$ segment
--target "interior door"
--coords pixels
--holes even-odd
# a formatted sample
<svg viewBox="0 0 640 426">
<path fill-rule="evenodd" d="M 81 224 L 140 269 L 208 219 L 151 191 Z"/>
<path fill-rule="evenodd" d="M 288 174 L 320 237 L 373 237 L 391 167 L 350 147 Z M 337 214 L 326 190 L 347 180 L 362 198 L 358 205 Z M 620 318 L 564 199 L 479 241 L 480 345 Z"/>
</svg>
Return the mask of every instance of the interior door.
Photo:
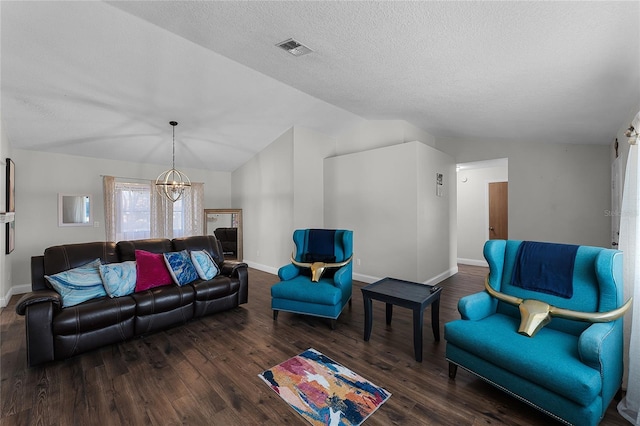
<svg viewBox="0 0 640 426">
<path fill-rule="evenodd" d="M 489 239 L 508 239 L 508 182 L 494 182 L 489 184 Z"/>
</svg>

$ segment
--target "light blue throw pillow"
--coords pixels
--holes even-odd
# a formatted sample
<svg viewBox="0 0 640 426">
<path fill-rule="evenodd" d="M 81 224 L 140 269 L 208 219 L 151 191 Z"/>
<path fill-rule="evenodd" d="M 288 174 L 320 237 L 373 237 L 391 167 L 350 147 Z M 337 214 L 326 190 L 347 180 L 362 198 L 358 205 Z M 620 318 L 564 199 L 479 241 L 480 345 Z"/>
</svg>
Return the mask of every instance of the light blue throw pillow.
<svg viewBox="0 0 640 426">
<path fill-rule="evenodd" d="M 100 259 L 95 260 L 79 267 L 58 273 L 50 276 L 45 275 L 45 277 L 57 292 L 61 295 L 63 307 L 70 307 L 91 299 L 101 297 L 106 295 L 102 280 L 99 273 Z"/>
<path fill-rule="evenodd" d="M 164 258 L 170 274 L 174 282 L 179 285 L 182 286 L 198 279 L 198 275 L 190 258 L 186 250 L 183 250 L 179 252 L 172 252 L 164 253 Z"/>
<path fill-rule="evenodd" d="M 213 278 L 219 274 L 219 269 L 217 265 L 210 256 L 208 252 L 203 250 L 201 251 L 191 251 L 191 259 L 199 277 L 203 280 L 209 280 Z"/>
<path fill-rule="evenodd" d="M 99 270 L 106 293 L 112 298 L 131 294 L 134 292 L 136 284 L 136 261 L 126 261 L 121 263 L 113 263 L 101 265 L 99 266 Z"/>
</svg>

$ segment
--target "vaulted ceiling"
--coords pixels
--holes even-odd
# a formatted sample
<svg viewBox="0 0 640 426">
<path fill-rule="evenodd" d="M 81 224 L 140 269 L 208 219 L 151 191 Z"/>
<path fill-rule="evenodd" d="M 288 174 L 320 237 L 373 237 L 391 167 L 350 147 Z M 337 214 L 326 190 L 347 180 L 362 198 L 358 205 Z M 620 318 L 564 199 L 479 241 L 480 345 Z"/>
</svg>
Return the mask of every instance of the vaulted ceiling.
<svg viewBox="0 0 640 426">
<path fill-rule="evenodd" d="M 366 119 L 403 119 L 437 137 L 508 140 L 513 142 L 608 144 L 640 102 L 640 2 L 565 2 L 297 1 L 204 1 L 26 2 L 1 1 L 1 77 L 3 129 L 13 147 L 104 158 L 167 164 L 171 157 L 171 120 L 176 120 L 176 166 L 232 172 L 293 125 L 302 125 L 330 135 L 338 135 Z M 311 48 L 313 53 L 296 58 L 274 45 L 292 37 Z"/>
</svg>

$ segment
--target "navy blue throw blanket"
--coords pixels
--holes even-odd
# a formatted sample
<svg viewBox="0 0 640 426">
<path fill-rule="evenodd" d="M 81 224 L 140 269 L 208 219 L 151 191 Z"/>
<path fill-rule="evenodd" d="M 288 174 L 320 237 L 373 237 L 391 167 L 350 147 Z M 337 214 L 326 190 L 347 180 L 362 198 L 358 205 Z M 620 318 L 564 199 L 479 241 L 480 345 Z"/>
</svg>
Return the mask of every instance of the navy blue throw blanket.
<svg viewBox="0 0 640 426">
<path fill-rule="evenodd" d="M 572 282 L 575 258 L 579 246 L 572 245 L 523 241 L 519 247 L 516 256 L 516 261 L 511 284 L 522 288 L 567 298 L 571 298 L 573 294 L 573 287 Z"/>
<path fill-rule="evenodd" d="M 327 263 L 335 262 L 334 246 L 335 230 L 319 229 L 310 229 L 309 231 L 307 253 L 305 253 L 303 261 L 308 262 L 329 262 Z"/>
</svg>

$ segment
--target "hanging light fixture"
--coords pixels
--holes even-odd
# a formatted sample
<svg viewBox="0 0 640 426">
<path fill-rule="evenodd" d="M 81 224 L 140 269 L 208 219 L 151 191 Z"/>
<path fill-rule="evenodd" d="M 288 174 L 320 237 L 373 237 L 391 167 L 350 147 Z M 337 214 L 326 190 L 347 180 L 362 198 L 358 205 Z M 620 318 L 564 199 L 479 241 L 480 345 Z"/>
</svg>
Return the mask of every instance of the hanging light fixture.
<svg viewBox="0 0 640 426">
<path fill-rule="evenodd" d="M 155 184 L 158 192 L 168 198 L 171 202 L 175 202 L 180 199 L 184 192 L 185 188 L 190 187 L 191 183 L 189 179 L 186 175 L 175 168 L 175 127 L 178 123 L 175 121 L 170 121 L 169 123 L 173 128 L 173 140 L 172 145 L 173 149 L 172 168 L 160 174 L 156 180 Z"/>
</svg>

